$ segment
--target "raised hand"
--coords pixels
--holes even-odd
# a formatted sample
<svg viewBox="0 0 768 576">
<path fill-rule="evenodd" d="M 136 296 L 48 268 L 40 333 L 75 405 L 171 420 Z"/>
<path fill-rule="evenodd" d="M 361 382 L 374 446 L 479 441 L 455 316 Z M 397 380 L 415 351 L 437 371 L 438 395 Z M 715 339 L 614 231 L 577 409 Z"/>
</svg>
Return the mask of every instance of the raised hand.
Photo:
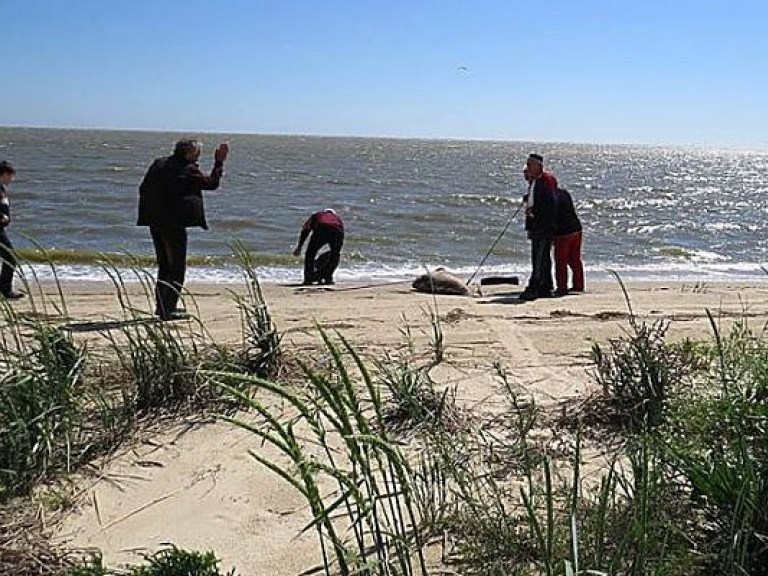
<svg viewBox="0 0 768 576">
<path fill-rule="evenodd" d="M 214 158 L 216 162 L 221 162 L 223 163 L 226 159 L 228 155 L 229 151 L 229 145 L 227 141 L 220 143 L 214 153 Z"/>
</svg>

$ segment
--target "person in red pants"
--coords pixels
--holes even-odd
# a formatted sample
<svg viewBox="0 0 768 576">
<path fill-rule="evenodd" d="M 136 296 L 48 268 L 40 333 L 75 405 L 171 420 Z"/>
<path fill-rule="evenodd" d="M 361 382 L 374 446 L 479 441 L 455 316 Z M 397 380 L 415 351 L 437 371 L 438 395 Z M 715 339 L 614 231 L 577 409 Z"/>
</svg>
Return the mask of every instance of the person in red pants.
<svg viewBox="0 0 768 576">
<path fill-rule="evenodd" d="M 555 195 L 555 228 L 554 245 L 556 296 L 563 296 L 571 292 L 584 292 L 584 275 L 582 257 L 582 225 L 576 213 L 572 198 L 569 191 L 557 187 Z M 568 267 L 572 270 L 572 288 L 568 289 Z"/>
</svg>

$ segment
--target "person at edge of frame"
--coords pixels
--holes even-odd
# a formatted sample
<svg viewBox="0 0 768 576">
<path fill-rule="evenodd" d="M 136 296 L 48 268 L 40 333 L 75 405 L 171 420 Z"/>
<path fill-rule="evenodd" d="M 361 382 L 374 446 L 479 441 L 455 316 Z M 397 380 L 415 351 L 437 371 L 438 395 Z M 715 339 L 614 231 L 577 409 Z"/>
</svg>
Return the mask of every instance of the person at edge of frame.
<svg viewBox="0 0 768 576">
<path fill-rule="evenodd" d="M 24 294 L 13 289 L 13 276 L 18 263 L 15 255 L 13 246 L 7 234 L 6 229 L 11 222 L 10 202 L 8 192 L 8 188 L 15 177 L 16 171 L 12 164 L 3 160 L 0 164 L 0 288 L 0 297 L 10 300 L 16 300 L 24 298 Z"/>
</svg>

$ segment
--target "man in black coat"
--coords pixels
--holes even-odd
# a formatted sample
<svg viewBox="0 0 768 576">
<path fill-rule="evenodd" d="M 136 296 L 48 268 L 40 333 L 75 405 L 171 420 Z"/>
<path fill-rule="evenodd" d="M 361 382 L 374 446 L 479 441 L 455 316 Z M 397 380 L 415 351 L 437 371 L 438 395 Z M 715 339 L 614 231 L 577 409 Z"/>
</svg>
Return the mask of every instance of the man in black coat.
<svg viewBox="0 0 768 576">
<path fill-rule="evenodd" d="M 214 154 L 214 165 L 209 175 L 205 175 L 200 169 L 198 163 L 202 150 L 202 142 L 195 139 L 183 139 L 176 142 L 172 156 L 156 159 L 148 170 L 139 188 L 138 226 L 149 226 L 155 250 L 158 266 L 157 282 L 155 291 L 156 303 L 155 314 L 163 320 L 168 320 L 185 317 L 176 308 L 185 279 L 187 246 L 187 228 L 193 227 L 208 228 L 204 211 L 203 190 L 214 190 L 218 188 L 223 174 L 223 166 L 229 151 L 228 143 L 220 143 Z"/>
<path fill-rule="evenodd" d="M 531 258 L 532 270 L 527 287 L 520 295 L 521 300 L 534 300 L 538 298 L 551 296 L 553 288 L 552 273 L 551 248 L 555 227 L 555 192 L 557 188 L 557 179 L 550 173 L 543 170 L 543 156 L 533 153 L 527 159 L 524 175 L 529 184 L 529 192 L 524 198 L 526 205 L 526 217 L 525 228 L 531 241 Z"/>
</svg>

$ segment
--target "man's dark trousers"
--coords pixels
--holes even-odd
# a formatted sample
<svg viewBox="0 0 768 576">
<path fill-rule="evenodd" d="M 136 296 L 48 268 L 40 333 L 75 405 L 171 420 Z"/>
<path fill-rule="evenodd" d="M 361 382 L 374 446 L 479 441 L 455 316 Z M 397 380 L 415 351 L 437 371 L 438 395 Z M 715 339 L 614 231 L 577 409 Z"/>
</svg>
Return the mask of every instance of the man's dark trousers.
<svg viewBox="0 0 768 576">
<path fill-rule="evenodd" d="M 13 247 L 4 229 L 0 229 L 0 259 L 2 263 L 0 270 L 0 293 L 6 295 L 11 293 L 13 274 L 17 265 L 17 261 L 13 252 Z"/>
<path fill-rule="evenodd" d="M 531 257 L 532 271 L 528 286 L 527 291 L 533 293 L 537 296 L 546 296 L 550 295 L 553 289 L 552 268 L 551 252 L 552 238 L 550 235 L 537 235 L 532 236 Z"/>
<path fill-rule="evenodd" d="M 167 319 L 175 311 L 185 278 L 187 248 L 188 240 L 186 228 L 180 227 L 157 227 L 151 226 L 150 231 L 154 246 L 158 265 L 158 272 L 155 292 L 156 300 L 156 313 L 159 317 Z"/>
<path fill-rule="evenodd" d="M 338 266 L 340 259 L 340 253 L 343 245 L 344 237 L 344 232 L 336 227 L 320 225 L 314 229 L 311 236 L 306 250 L 304 262 L 304 282 L 309 283 L 320 280 L 320 281 L 331 282 L 333 279 L 333 274 Z M 330 260 L 323 278 L 315 278 L 315 259 L 318 251 L 327 243 L 330 248 Z"/>
</svg>

